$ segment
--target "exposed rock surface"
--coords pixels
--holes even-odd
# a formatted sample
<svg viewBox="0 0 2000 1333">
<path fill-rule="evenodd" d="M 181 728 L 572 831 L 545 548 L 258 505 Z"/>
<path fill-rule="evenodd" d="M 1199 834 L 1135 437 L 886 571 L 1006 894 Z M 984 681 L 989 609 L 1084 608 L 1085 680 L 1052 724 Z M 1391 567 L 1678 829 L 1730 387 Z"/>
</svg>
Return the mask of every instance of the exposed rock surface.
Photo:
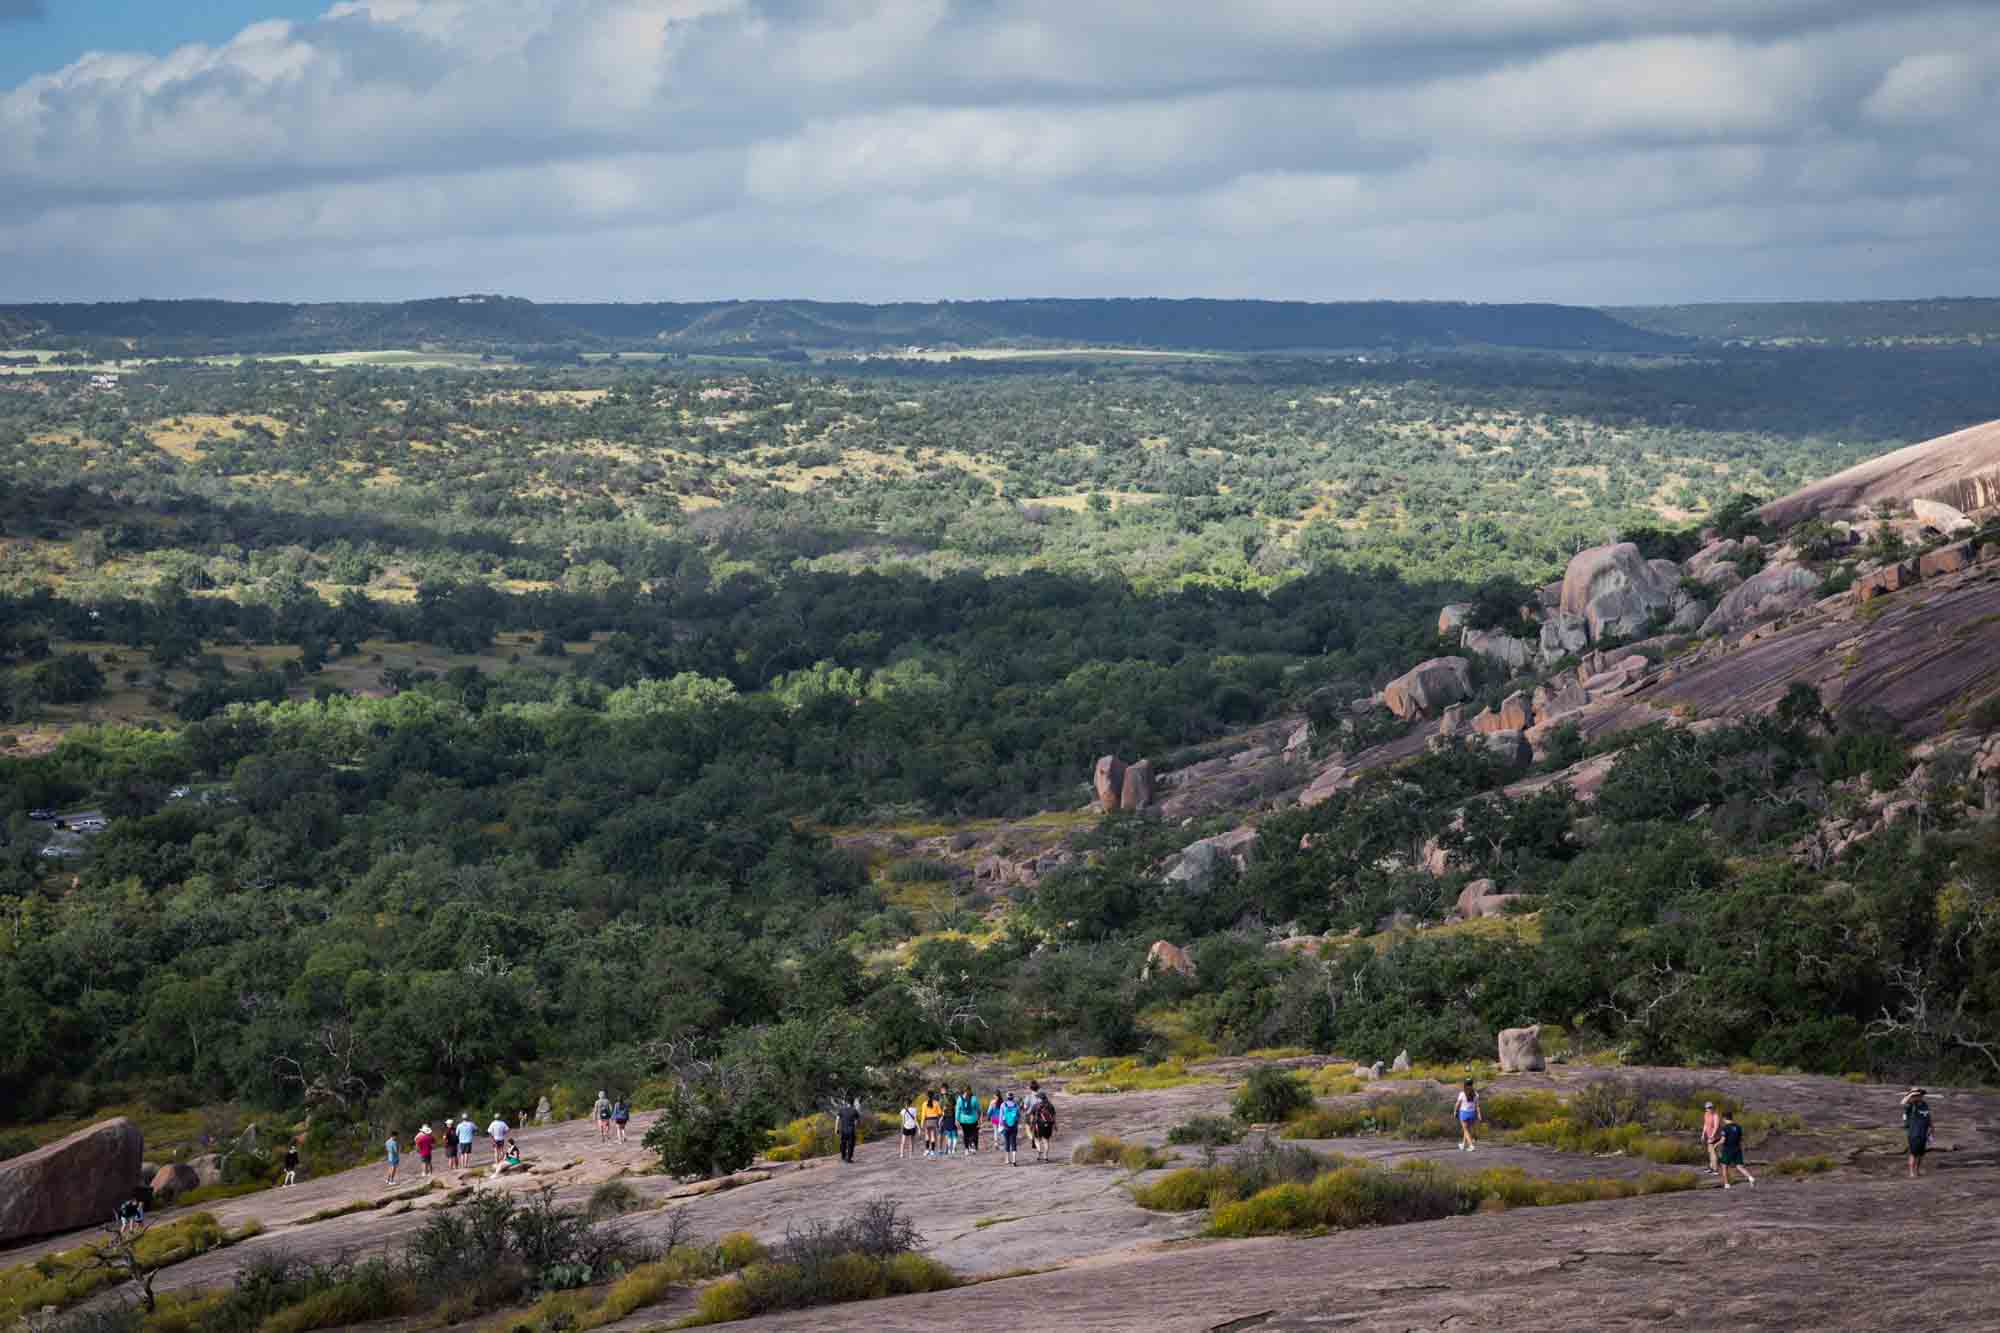
<svg viewBox="0 0 2000 1333">
<path fill-rule="evenodd" d="M 1533 762 L 1532 747 L 1525 737 L 1523 732 L 1518 730 L 1502 730 L 1485 733 L 1480 739 L 1487 750 L 1512 767 L 1524 768 Z"/>
<path fill-rule="evenodd" d="M 1975 559 L 1975 546 L 1970 540 L 1950 544 L 1924 554 L 1918 560 L 1918 572 L 1922 578 L 1928 579 L 1963 570 L 1971 566 Z"/>
<path fill-rule="evenodd" d="M 1233 864 L 1239 871 L 1247 867 L 1258 835 L 1253 827 L 1245 826 L 1189 844 L 1180 854 L 1175 864 L 1164 876 L 1168 881 L 1194 889 L 1204 888 L 1224 862 Z"/>
<path fill-rule="evenodd" d="M 1544 664 L 1585 651 L 1589 644 L 1589 624 L 1582 616 L 1556 612 L 1545 617 L 1540 628 L 1539 643 L 1539 657 Z"/>
<path fill-rule="evenodd" d="M 1916 561 L 1906 560 L 1885 565 L 1861 575 L 1856 579 L 1855 587 L 1858 600 L 1865 602 L 1886 593 L 1898 591 L 1908 585 L 1917 581 L 1918 569 Z"/>
<path fill-rule="evenodd" d="M 1473 609 L 1472 604 L 1462 603 L 1451 603 L 1441 609 L 1438 621 L 1438 633 L 1441 638 L 1447 638 L 1463 627 L 1467 622 Z"/>
<path fill-rule="evenodd" d="M 169 1163 L 158 1168 L 151 1178 L 150 1182 L 156 1204 L 163 1205 L 199 1187 L 201 1183 L 195 1171 L 185 1163 Z"/>
<path fill-rule="evenodd" d="M 1587 549 L 1572 557 L 1564 577 L 1560 608 L 1563 613 L 1584 617 L 1593 641 L 1610 636 L 1631 636 L 1643 627 L 1655 611 L 1669 607 L 1678 578 L 1670 579 L 1642 557 L 1636 544 L 1624 542 Z"/>
<path fill-rule="evenodd" d="M 1972 520 L 1957 508 L 1939 501 L 1919 497 L 1911 501 L 1912 511 L 1917 519 L 1927 526 L 1947 534 L 1976 527 Z"/>
<path fill-rule="evenodd" d="M 1193 960 L 1185 950 L 1166 940 L 1159 940 L 1152 945 L 1148 952 L 1143 975 L 1150 976 L 1160 972 L 1171 971 L 1184 977 L 1195 977 L 1198 971 Z"/>
<path fill-rule="evenodd" d="M 1546 1066 L 1539 1039 L 1540 1024 L 1528 1027 L 1502 1030 L 1497 1039 L 1498 1059 L 1501 1072 L 1510 1073 L 1543 1070 Z"/>
<path fill-rule="evenodd" d="M 1127 767 L 1123 775 L 1120 790 L 1120 808 L 1126 811 L 1136 811 L 1146 809 L 1152 803 L 1154 786 L 1153 766 L 1150 760 L 1140 760 Z"/>
<path fill-rule="evenodd" d="M 119 1205 L 138 1185 L 144 1145 L 138 1127 L 123 1116 L 81 1130 L 55 1142 L 0 1163 L 0 1241 L 36 1236 L 110 1221 Z"/>
<path fill-rule="evenodd" d="M 1383 704 L 1399 718 L 1406 720 L 1433 716 L 1447 706 L 1467 698 L 1471 693 L 1470 665 L 1463 657 L 1429 658 L 1383 688 Z"/>
<path fill-rule="evenodd" d="M 1515 672 L 1523 670 L 1534 655 L 1527 642 L 1497 630 L 1467 630 L 1464 634 L 1461 642 L 1464 650 L 1498 663 Z"/>
<path fill-rule="evenodd" d="M 1097 801 L 1102 813 L 1113 813 L 1121 808 L 1123 782 L 1126 769 L 1124 762 L 1115 756 L 1105 755 L 1097 760 L 1094 768 L 1093 783 Z"/>
<path fill-rule="evenodd" d="M 1823 580 L 1809 568 L 1796 564 L 1773 564 L 1762 570 L 1725 596 L 1701 626 L 1702 635 L 1726 633 L 1760 619 L 1770 618 L 1799 608 L 1808 602 Z"/>
<path fill-rule="evenodd" d="M 1758 513 L 1768 522 L 1782 530 L 1811 517 L 1850 517 L 1885 503 L 1896 505 L 1919 498 L 1938 500 L 1963 513 L 2000 505 L 2000 421 L 1991 421 L 1873 458 L 1764 506 Z"/>
</svg>

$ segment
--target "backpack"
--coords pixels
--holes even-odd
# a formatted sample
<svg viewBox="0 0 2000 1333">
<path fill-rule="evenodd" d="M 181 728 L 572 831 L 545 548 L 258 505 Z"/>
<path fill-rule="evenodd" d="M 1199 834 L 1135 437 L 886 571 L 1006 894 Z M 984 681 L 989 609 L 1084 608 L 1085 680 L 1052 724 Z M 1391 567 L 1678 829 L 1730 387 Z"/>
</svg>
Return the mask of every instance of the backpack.
<svg viewBox="0 0 2000 1333">
<path fill-rule="evenodd" d="M 1008 1102 L 1002 1105 L 1002 1124 L 1007 1127 L 1013 1127 L 1018 1124 L 1019 1116 L 1018 1103 Z"/>
<path fill-rule="evenodd" d="M 968 1094 L 958 1098 L 956 1104 L 956 1118 L 963 1124 L 977 1124 L 979 1108 L 976 1098 Z"/>
<path fill-rule="evenodd" d="M 1056 1123 L 1056 1115 L 1051 1101 L 1045 1095 L 1029 1112 L 1029 1121 L 1031 1130 L 1037 1137 L 1044 1138 L 1052 1137 Z"/>
</svg>

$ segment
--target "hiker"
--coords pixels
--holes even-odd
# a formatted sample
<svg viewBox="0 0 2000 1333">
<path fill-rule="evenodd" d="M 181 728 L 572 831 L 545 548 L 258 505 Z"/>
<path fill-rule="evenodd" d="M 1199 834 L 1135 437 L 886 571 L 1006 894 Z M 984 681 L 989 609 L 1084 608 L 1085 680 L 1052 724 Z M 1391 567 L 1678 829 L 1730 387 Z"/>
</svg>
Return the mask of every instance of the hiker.
<svg viewBox="0 0 2000 1333">
<path fill-rule="evenodd" d="M 1929 1149 L 1933 1133 L 1932 1114 L 1927 1102 L 1924 1088 L 1913 1086 L 1901 1101 L 1908 1153 L 1908 1174 L 1911 1179 L 1920 1178 L 1923 1159 Z"/>
<path fill-rule="evenodd" d="M 861 1112 L 861 1108 L 857 1097 L 840 1102 L 835 1114 L 841 1161 L 853 1164 Z"/>
<path fill-rule="evenodd" d="M 1711 1175 L 1719 1175 L 1718 1150 L 1721 1140 L 1721 1122 L 1713 1101 L 1705 1102 L 1700 1134 L 1701 1141 L 1707 1149 L 1709 1164 L 1706 1170 Z"/>
<path fill-rule="evenodd" d="M 600 1142 L 610 1141 L 611 1133 L 611 1103 L 604 1090 L 600 1090 L 593 1108 Z"/>
<path fill-rule="evenodd" d="M 522 1155 L 517 1141 L 510 1137 L 507 1142 L 506 1147 L 505 1163 L 509 1166 L 518 1166 L 522 1164 Z"/>
<path fill-rule="evenodd" d="M 901 1112 L 901 1131 L 899 1151 L 899 1159 L 912 1158 L 916 1155 L 917 1134 L 920 1127 L 921 1118 L 918 1111 L 914 1105 L 906 1105 Z"/>
<path fill-rule="evenodd" d="M 459 1149 L 457 1131 L 457 1120 L 448 1118 L 443 1138 L 446 1160 L 446 1170 L 456 1170 L 459 1164 Z"/>
<path fill-rule="evenodd" d="M 1744 1165 L 1742 1128 L 1735 1121 L 1732 1113 L 1726 1110 L 1721 1113 L 1721 1142 L 1718 1156 L 1722 1186 L 1725 1190 L 1730 1188 L 1730 1168 L 1734 1167 L 1753 1188 L 1757 1181 L 1747 1170 Z"/>
<path fill-rule="evenodd" d="M 934 1092 L 925 1092 L 922 1107 L 922 1117 L 923 1137 L 926 1158 L 934 1157 L 938 1154 L 940 1125 L 942 1114 L 942 1108 Z"/>
<path fill-rule="evenodd" d="M 627 1140 L 627 1127 L 630 1116 L 630 1107 L 628 1101 L 622 1093 L 620 1097 L 615 1100 L 612 1107 L 612 1119 L 616 1143 L 624 1144 Z"/>
<path fill-rule="evenodd" d="M 958 1155 L 961 1147 L 960 1128 L 953 1107 L 956 1099 L 948 1089 L 944 1089 L 941 1102 L 945 1112 L 942 1119 L 943 1151 L 945 1156 Z"/>
<path fill-rule="evenodd" d="M 121 1202 L 116 1211 L 115 1217 L 118 1223 L 118 1235 L 122 1237 L 133 1231 L 140 1231 L 144 1229 L 144 1205 L 135 1194 Z"/>
<path fill-rule="evenodd" d="M 413 1141 L 421 1166 L 421 1176 L 427 1180 L 432 1177 L 432 1153 L 436 1141 L 430 1125 L 424 1124 Z"/>
<path fill-rule="evenodd" d="M 968 1154 L 976 1155 L 978 1151 L 980 1118 L 983 1109 L 978 1098 L 969 1086 L 961 1088 L 956 1104 L 956 1115 L 960 1137 Z"/>
<path fill-rule="evenodd" d="M 510 1127 L 497 1111 L 493 1120 L 486 1129 L 492 1142 L 493 1162 L 497 1166 L 500 1161 L 504 1146 L 510 1135 Z"/>
<path fill-rule="evenodd" d="M 300 1156 L 296 1141 L 292 1141 L 287 1144 L 283 1159 L 283 1168 L 284 1172 L 281 1187 L 295 1185 Z"/>
<path fill-rule="evenodd" d="M 1018 1136 L 1021 1108 L 1010 1091 L 1002 1104 L 1001 1124 L 1002 1144 L 1008 1166 L 1017 1166 Z"/>
<path fill-rule="evenodd" d="M 392 1130 L 384 1145 L 388 1170 L 384 1183 L 394 1184 L 400 1164 L 401 1148 L 397 1135 Z"/>
<path fill-rule="evenodd" d="M 476 1130 L 468 1112 L 464 1112 L 457 1122 L 457 1137 L 462 1168 L 469 1169 L 473 1166 L 473 1146 Z"/>
<path fill-rule="evenodd" d="M 990 1141 L 998 1151 L 1003 1135 L 1002 1115 L 1004 1095 L 1003 1090 L 995 1088 L 987 1104 L 988 1110 L 987 1114 Z"/>
<path fill-rule="evenodd" d="M 1034 1099 L 1026 1115 L 1031 1139 L 1038 1162 L 1048 1162 L 1049 1158 L 1049 1149 L 1056 1130 L 1056 1113 L 1051 1098 L 1037 1087 L 1033 1093 Z"/>
<path fill-rule="evenodd" d="M 1467 1078 L 1457 1096 L 1456 1103 L 1456 1116 L 1461 1129 L 1461 1142 L 1458 1146 L 1461 1151 L 1476 1151 L 1476 1145 L 1472 1130 L 1473 1123 L 1483 1120 L 1483 1114 L 1479 1106 L 1477 1093 L 1472 1079 Z"/>
</svg>

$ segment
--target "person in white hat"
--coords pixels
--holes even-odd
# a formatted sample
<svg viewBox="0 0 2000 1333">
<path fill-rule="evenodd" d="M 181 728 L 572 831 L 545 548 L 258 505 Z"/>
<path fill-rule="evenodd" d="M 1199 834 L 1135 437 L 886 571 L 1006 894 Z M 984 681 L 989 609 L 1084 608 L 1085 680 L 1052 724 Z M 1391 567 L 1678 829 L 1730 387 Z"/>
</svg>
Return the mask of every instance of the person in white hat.
<svg viewBox="0 0 2000 1333">
<path fill-rule="evenodd" d="M 1711 1100 L 1704 1104 L 1700 1136 L 1708 1152 L 1709 1162 L 1707 1170 L 1711 1175 L 1719 1174 L 1718 1147 L 1721 1141 L 1721 1123 L 1715 1105 Z"/>
</svg>

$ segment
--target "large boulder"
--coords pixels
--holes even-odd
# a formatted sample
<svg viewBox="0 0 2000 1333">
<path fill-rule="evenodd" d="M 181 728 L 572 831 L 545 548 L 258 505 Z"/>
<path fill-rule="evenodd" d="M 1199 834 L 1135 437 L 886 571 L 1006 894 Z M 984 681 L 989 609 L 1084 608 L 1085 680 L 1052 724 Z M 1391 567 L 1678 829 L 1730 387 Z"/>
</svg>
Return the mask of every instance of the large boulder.
<svg viewBox="0 0 2000 1333">
<path fill-rule="evenodd" d="M 1670 631 L 1688 633 L 1696 632 L 1713 610 L 1709 602 L 1699 598 L 1684 596 L 1679 598 L 1673 616 L 1668 625 Z"/>
<path fill-rule="evenodd" d="M 1353 785 L 1355 780 L 1345 766 L 1335 763 L 1321 770 L 1306 787 L 1298 798 L 1298 804 L 1302 807 L 1309 808 L 1325 801 L 1344 788 Z"/>
<path fill-rule="evenodd" d="M 1126 767 L 1123 761 L 1112 755 L 1104 755 L 1097 760 L 1094 768 L 1093 781 L 1097 801 L 1102 812 L 1107 814 L 1120 810 L 1122 801 L 1122 790 Z"/>
<path fill-rule="evenodd" d="M 1803 565 L 1787 563 L 1771 564 L 1725 596 L 1701 626 L 1700 632 L 1704 637 L 1727 633 L 1758 620 L 1771 618 L 1795 610 L 1809 602 L 1822 581 L 1819 575 Z"/>
<path fill-rule="evenodd" d="M 1862 575 L 1854 581 L 1858 600 L 1864 603 L 1884 594 L 1897 591 L 1918 581 L 1918 563 L 1912 559 L 1885 565 Z"/>
<path fill-rule="evenodd" d="M 1464 632 L 1461 643 L 1465 651 L 1476 654 L 1503 665 L 1511 672 L 1518 672 L 1526 668 L 1533 655 L 1529 645 L 1524 641 L 1497 630 L 1468 630 Z"/>
<path fill-rule="evenodd" d="M 1158 940 L 1149 949 L 1142 976 L 1149 977 L 1170 971 L 1189 978 L 1195 977 L 1197 973 L 1196 965 L 1190 955 L 1183 949 L 1166 940 Z"/>
<path fill-rule="evenodd" d="M 1969 568 L 1974 562 L 1975 545 L 1969 540 L 1954 543 L 1923 554 L 1919 560 L 1918 565 L 1920 576 L 1927 579 Z"/>
<path fill-rule="evenodd" d="M 1151 804 L 1153 793 L 1153 768 L 1150 760 L 1141 760 L 1127 767 L 1123 775 L 1120 790 L 1120 808 L 1127 811 L 1143 810 Z"/>
<path fill-rule="evenodd" d="M 1533 761 L 1532 747 L 1521 730 L 1503 730 L 1485 733 L 1478 738 L 1488 751 L 1512 768 L 1527 768 Z"/>
<path fill-rule="evenodd" d="M 138 1185 L 143 1152 L 141 1131 L 126 1117 L 118 1117 L 91 1126 L 48 1145 L 0 1163 L 0 1243 L 110 1222 L 120 1202 L 131 1196 Z"/>
<path fill-rule="evenodd" d="M 1557 612 L 1545 617 L 1540 628 L 1539 657 L 1544 665 L 1565 657 L 1583 653 L 1589 646 L 1589 623 L 1581 616 Z"/>
<path fill-rule="evenodd" d="M 1189 844 L 1165 877 L 1171 883 L 1182 885 L 1191 890 L 1203 890 L 1225 862 L 1233 864 L 1239 871 L 1247 868 L 1257 835 L 1256 829 L 1245 826 Z"/>
<path fill-rule="evenodd" d="M 201 1187 L 224 1184 L 224 1159 L 220 1154 L 210 1153 L 191 1158 L 186 1164 L 194 1173 Z"/>
<path fill-rule="evenodd" d="M 1471 604 L 1454 603 L 1445 605 L 1441 610 L 1438 621 L 1438 633 L 1441 638 L 1447 638 L 1465 626 L 1474 608 Z"/>
<path fill-rule="evenodd" d="M 1565 714 L 1577 711 L 1589 703 L 1589 694 L 1575 677 L 1566 675 L 1559 680 L 1536 688 L 1531 701 L 1533 714 L 1538 721 L 1545 722 Z"/>
<path fill-rule="evenodd" d="M 199 1175 L 187 1163 L 169 1163 L 159 1168 L 153 1175 L 150 1182 L 155 1202 L 162 1205 L 172 1202 L 179 1197 L 201 1187 Z"/>
<path fill-rule="evenodd" d="M 1544 1071 L 1546 1064 L 1539 1042 L 1540 1024 L 1529 1027 L 1503 1030 L 1498 1035 L 1498 1061 L 1502 1073 Z"/>
<path fill-rule="evenodd" d="M 1912 510 L 1916 518 L 1925 525 L 1947 534 L 1973 528 L 1977 526 L 1967 515 L 1955 507 L 1936 500 L 1919 498 L 1911 500 Z"/>
<path fill-rule="evenodd" d="M 1438 717 L 1437 736 L 1453 736 L 1466 725 L 1464 704 L 1455 704 L 1442 710 Z"/>
<path fill-rule="evenodd" d="M 1483 898 L 1497 894 L 1496 882 L 1489 878 L 1481 878 L 1470 881 L 1460 893 L 1455 906 L 1456 915 L 1467 918 L 1479 916 L 1478 905 Z"/>
<path fill-rule="evenodd" d="M 1630 636 L 1641 630 L 1656 612 L 1669 607 L 1678 578 L 1667 578 L 1661 569 L 1645 560 L 1634 543 L 1624 542 L 1586 549 L 1573 557 L 1565 572 L 1560 609 L 1565 614 L 1583 616 L 1593 641 L 1612 636 Z"/>
<path fill-rule="evenodd" d="M 1735 561 L 1741 549 L 1740 543 L 1732 538 L 1709 542 L 1688 559 L 1685 567 L 1688 576 L 1705 581 L 1709 570 L 1719 563 Z"/>
<path fill-rule="evenodd" d="M 1382 695 L 1384 705 L 1400 719 L 1407 720 L 1432 716 L 1447 706 L 1469 697 L 1472 692 L 1469 662 L 1461 656 L 1428 659 L 1385 686 Z"/>
</svg>

